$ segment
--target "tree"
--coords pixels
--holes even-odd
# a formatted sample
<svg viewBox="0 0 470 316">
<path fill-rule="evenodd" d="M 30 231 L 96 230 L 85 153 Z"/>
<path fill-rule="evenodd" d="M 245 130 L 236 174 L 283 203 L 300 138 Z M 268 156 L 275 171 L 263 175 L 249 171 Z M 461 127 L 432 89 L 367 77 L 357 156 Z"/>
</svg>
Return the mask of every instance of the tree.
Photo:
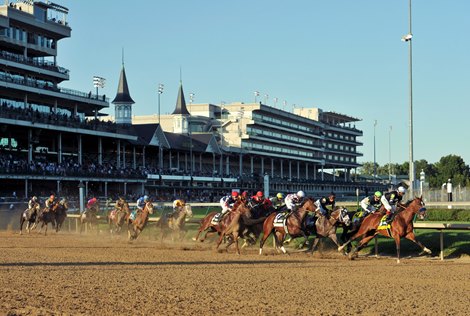
<svg viewBox="0 0 470 316">
<path fill-rule="evenodd" d="M 469 182 L 469 167 L 465 163 L 461 157 L 456 155 L 449 155 L 441 158 L 440 161 L 434 164 L 435 169 L 436 173 L 435 177 L 430 179 L 430 187 L 439 187 L 449 179 L 451 179 L 453 184 L 456 185 L 466 186 Z"/>
</svg>

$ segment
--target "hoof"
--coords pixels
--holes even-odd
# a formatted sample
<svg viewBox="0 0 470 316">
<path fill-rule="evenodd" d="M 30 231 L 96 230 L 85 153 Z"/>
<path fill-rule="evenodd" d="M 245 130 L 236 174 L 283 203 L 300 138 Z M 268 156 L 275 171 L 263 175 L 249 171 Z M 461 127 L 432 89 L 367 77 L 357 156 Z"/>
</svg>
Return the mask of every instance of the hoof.
<svg viewBox="0 0 470 316">
<path fill-rule="evenodd" d="M 193 241 L 197 241 L 197 240 L 194 236 L 192 239 Z"/>
</svg>

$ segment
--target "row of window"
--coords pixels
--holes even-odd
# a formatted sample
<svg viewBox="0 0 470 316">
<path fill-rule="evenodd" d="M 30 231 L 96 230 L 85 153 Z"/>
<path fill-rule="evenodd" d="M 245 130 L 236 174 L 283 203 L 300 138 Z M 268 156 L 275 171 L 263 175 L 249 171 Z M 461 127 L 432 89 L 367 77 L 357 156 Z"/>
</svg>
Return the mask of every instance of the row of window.
<svg viewBox="0 0 470 316">
<path fill-rule="evenodd" d="M 247 131 L 248 135 L 256 136 L 259 135 L 265 136 L 267 137 L 281 139 L 290 142 L 299 143 L 307 145 L 311 145 L 322 146 L 320 145 L 315 143 L 313 139 L 308 139 L 303 137 L 297 136 L 293 136 L 285 134 L 282 134 L 271 130 L 264 130 L 259 128 L 253 127 L 247 127 Z"/>
<path fill-rule="evenodd" d="M 55 40 L 42 35 L 27 32 L 26 30 L 15 27 L 11 27 L 0 30 L 0 34 L 4 36 L 21 42 L 26 43 L 37 45 L 43 47 L 55 49 L 56 45 L 55 44 Z"/>
<path fill-rule="evenodd" d="M 330 161 L 336 161 L 347 162 L 356 163 L 356 157 L 352 157 L 332 155 L 327 155 L 327 159 Z"/>
<path fill-rule="evenodd" d="M 330 138 L 334 138 L 343 140 L 352 141 L 356 142 L 356 137 L 352 135 L 347 135 L 341 134 L 330 132 L 328 132 L 327 135 Z"/>
<path fill-rule="evenodd" d="M 243 144 L 243 148 L 253 150 L 255 149 L 266 152 L 272 152 L 290 155 L 293 156 L 311 158 L 315 158 L 314 152 L 297 149 L 293 149 L 284 147 L 277 146 L 272 144 L 250 143 L 245 144 L 244 142 Z"/>
<path fill-rule="evenodd" d="M 280 126 L 288 128 L 293 130 L 294 131 L 300 131 L 317 135 L 319 134 L 319 130 L 317 129 L 291 122 L 268 116 L 263 115 L 254 112 L 252 115 L 254 122 L 259 121 L 268 123 L 273 126 Z"/>
<path fill-rule="evenodd" d="M 356 147 L 354 146 L 341 145 L 328 143 L 327 146 L 327 148 L 337 150 L 349 152 L 356 152 Z"/>
</svg>

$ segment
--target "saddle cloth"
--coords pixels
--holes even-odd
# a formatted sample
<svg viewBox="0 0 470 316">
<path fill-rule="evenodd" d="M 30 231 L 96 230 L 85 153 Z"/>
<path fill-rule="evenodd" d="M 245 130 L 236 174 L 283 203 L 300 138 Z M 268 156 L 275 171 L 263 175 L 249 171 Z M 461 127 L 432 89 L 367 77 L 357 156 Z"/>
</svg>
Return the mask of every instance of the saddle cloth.
<svg viewBox="0 0 470 316">
<path fill-rule="evenodd" d="M 283 213 L 277 213 L 275 217 L 273 222 L 273 226 L 276 227 L 285 227 L 286 215 Z"/>
<path fill-rule="evenodd" d="M 358 222 L 362 220 L 362 215 L 363 217 L 364 211 L 363 210 L 356 212 L 353 216 L 352 220 L 353 224 L 354 222 Z"/>
<path fill-rule="evenodd" d="M 135 210 L 131 212 L 129 218 L 133 221 L 135 220 L 137 215 L 137 210 L 136 212 Z"/>
<path fill-rule="evenodd" d="M 212 218 L 211 223 L 212 225 L 216 225 L 219 224 L 222 218 L 222 213 L 218 213 Z"/>
<path fill-rule="evenodd" d="M 387 217 L 387 215 L 385 215 L 381 218 L 378 228 L 377 226 L 377 230 L 382 230 L 389 229 L 391 228 L 390 223 L 389 225 L 386 221 Z"/>
</svg>

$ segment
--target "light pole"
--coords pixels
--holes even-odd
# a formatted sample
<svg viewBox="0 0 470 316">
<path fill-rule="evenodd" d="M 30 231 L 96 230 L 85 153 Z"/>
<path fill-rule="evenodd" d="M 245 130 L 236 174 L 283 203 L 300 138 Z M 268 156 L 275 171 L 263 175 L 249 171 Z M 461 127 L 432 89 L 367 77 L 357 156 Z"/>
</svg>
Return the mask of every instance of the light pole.
<svg viewBox="0 0 470 316">
<path fill-rule="evenodd" d="M 96 76 L 94 76 L 93 79 L 93 85 L 96 89 L 96 99 L 98 99 L 98 88 L 104 88 L 105 86 L 106 79 L 102 77 Z"/>
<path fill-rule="evenodd" d="M 374 181 L 375 183 L 377 174 L 376 161 L 376 132 L 377 120 L 374 120 L 374 133 L 373 137 L 374 157 L 374 164 L 373 168 L 374 176 Z"/>
<path fill-rule="evenodd" d="M 164 90 L 164 84 L 160 83 L 159 82 L 158 89 L 158 122 L 159 126 L 161 124 L 160 119 L 160 97 Z"/>
<path fill-rule="evenodd" d="M 409 48 L 409 173 L 410 187 L 409 189 L 411 198 L 414 196 L 415 172 L 414 168 L 413 147 L 413 96 L 412 73 L 412 19 L 412 0 L 409 0 L 409 32 L 401 38 L 403 42 L 408 42 Z"/>
<path fill-rule="evenodd" d="M 264 103 L 266 106 L 269 98 L 269 96 L 270 95 L 266 94 L 264 96 L 265 98 Z"/>
<path fill-rule="evenodd" d="M 287 101 L 285 99 L 283 102 L 283 110 L 285 111 L 287 105 Z"/>
<path fill-rule="evenodd" d="M 190 175 L 192 178 L 193 174 L 193 163 L 192 140 L 191 121 L 191 106 L 194 100 L 195 95 L 194 93 L 190 93 L 189 95 L 190 99 L 190 107 L 189 114 L 190 112 L 188 123 L 188 128 L 190 143 Z"/>
<path fill-rule="evenodd" d="M 256 104 L 257 102 L 257 98 L 260 94 L 260 92 L 258 91 L 254 91 L 255 101 Z"/>
<path fill-rule="evenodd" d="M 163 93 L 164 89 L 164 84 L 160 83 L 159 82 L 158 89 L 158 123 L 161 129 L 160 110 L 160 102 L 161 94 Z M 162 172 L 163 166 L 163 157 L 162 146 L 160 142 L 159 144 L 159 165 L 160 173 Z"/>
<path fill-rule="evenodd" d="M 94 76 L 93 79 L 93 84 L 96 89 L 96 98 L 98 101 L 98 88 L 103 88 L 105 87 L 105 83 L 106 79 L 102 77 L 98 76 Z M 97 119 L 97 114 L 98 110 L 96 108 L 95 110 L 95 119 Z"/>
<path fill-rule="evenodd" d="M 273 99 L 274 103 L 274 107 L 277 107 L 278 98 L 276 97 Z"/>
<path fill-rule="evenodd" d="M 220 174 L 223 179 L 224 174 L 224 170 L 223 165 L 224 167 L 223 156 L 223 141 L 224 143 L 223 136 L 223 120 L 222 120 L 224 109 L 225 103 L 223 100 L 221 103 L 220 123 L 220 135 L 221 151 L 221 155 L 220 170 Z"/>
</svg>

